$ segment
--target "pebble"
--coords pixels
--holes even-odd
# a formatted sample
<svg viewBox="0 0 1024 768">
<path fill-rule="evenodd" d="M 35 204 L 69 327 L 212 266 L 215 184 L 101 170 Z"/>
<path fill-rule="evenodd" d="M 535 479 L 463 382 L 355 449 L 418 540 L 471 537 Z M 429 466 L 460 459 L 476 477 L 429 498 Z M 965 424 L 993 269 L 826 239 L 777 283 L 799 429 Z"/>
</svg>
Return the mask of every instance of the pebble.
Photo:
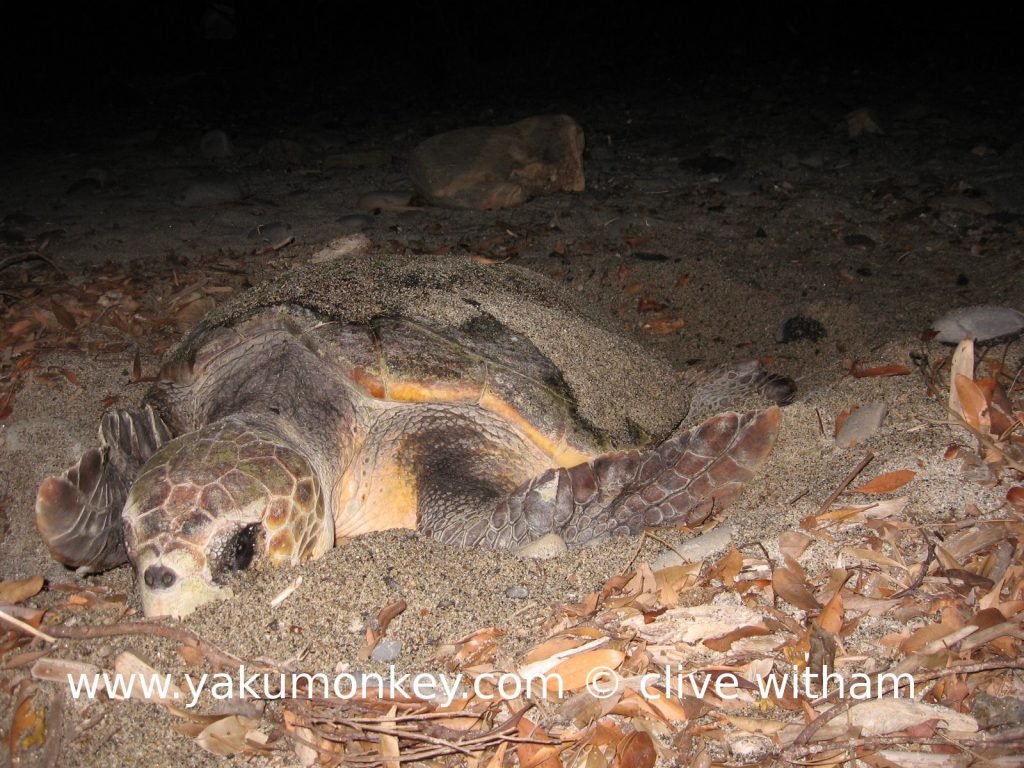
<svg viewBox="0 0 1024 768">
<path fill-rule="evenodd" d="M 402 649 L 402 644 L 400 640 L 396 639 L 385 638 L 376 645 L 371 653 L 371 660 L 377 662 L 390 662 L 396 660 L 400 654 Z"/>
<path fill-rule="evenodd" d="M 508 588 L 505 593 L 508 598 L 515 600 L 524 600 L 528 598 L 530 594 L 528 589 L 524 586 L 513 586 Z"/>
<path fill-rule="evenodd" d="M 553 533 L 549 533 L 530 543 L 517 550 L 517 554 L 523 557 L 538 559 L 549 559 L 565 553 L 568 549 L 563 538 L 557 534 Z"/>
<path fill-rule="evenodd" d="M 233 148 L 232 143 L 226 132 L 222 130 L 211 130 L 202 136 L 200 143 L 200 152 L 203 157 L 208 160 L 223 160 L 229 158 L 233 155 Z"/>
<path fill-rule="evenodd" d="M 229 178 L 215 178 L 196 181 L 189 184 L 177 200 L 178 204 L 187 207 L 199 207 L 239 201 L 243 198 L 242 188 L 238 182 Z"/>
<path fill-rule="evenodd" d="M 856 409 L 848 416 L 835 436 L 835 444 L 841 448 L 850 448 L 863 443 L 878 431 L 887 416 L 887 405 L 881 401 L 873 401 Z"/>
<path fill-rule="evenodd" d="M 782 324 L 776 338 L 779 343 L 787 343 L 802 340 L 818 341 L 828 335 L 824 326 L 818 321 L 812 318 L 796 315 L 785 320 Z"/>
<path fill-rule="evenodd" d="M 931 323 L 931 329 L 936 332 L 936 339 L 942 343 L 957 344 L 966 337 L 982 342 L 1004 337 L 1018 336 L 1024 328 L 1024 313 L 1008 307 L 986 306 L 977 306 L 952 310 Z"/>
</svg>

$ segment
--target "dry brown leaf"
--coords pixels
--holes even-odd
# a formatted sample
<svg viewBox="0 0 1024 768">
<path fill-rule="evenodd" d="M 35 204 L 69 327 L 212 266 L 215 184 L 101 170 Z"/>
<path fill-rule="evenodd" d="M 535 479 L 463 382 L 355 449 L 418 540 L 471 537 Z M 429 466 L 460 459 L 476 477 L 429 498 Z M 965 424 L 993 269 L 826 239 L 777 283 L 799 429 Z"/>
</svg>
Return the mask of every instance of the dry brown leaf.
<svg viewBox="0 0 1024 768">
<path fill-rule="evenodd" d="M 956 384 L 958 376 L 962 376 L 968 379 L 973 379 L 974 371 L 974 341 L 968 338 L 961 341 L 956 348 L 952 357 L 950 375 L 950 389 L 948 401 L 948 406 L 951 412 L 958 415 L 962 415 L 962 407 Z"/>
<path fill-rule="evenodd" d="M 771 632 L 766 626 L 744 626 L 738 628 L 727 634 L 717 638 L 705 639 L 703 642 L 705 646 L 714 651 L 724 653 L 730 650 L 733 643 L 744 638 L 763 636 L 771 634 Z"/>
<path fill-rule="evenodd" d="M 842 629 L 844 609 L 841 590 L 838 590 L 829 601 L 817 619 L 818 625 L 825 631 L 834 635 L 838 635 Z"/>
<path fill-rule="evenodd" d="M 938 705 L 907 699 L 884 698 L 882 699 L 859 702 L 858 706 L 850 708 L 847 716 L 852 725 L 861 728 L 864 736 L 878 736 L 905 730 L 926 721 L 936 719 L 942 722 L 944 728 L 962 732 L 978 732 L 978 722 L 972 717 Z"/>
<path fill-rule="evenodd" d="M 246 716 L 232 715 L 217 720 L 203 729 L 195 738 L 195 742 L 206 751 L 224 757 L 247 754 L 263 754 L 264 750 L 256 748 L 246 737 L 247 733 L 257 728 L 259 722 Z"/>
<path fill-rule="evenodd" d="M 854 378 L 877 377 L 885 377 L 907 375 L 911 372 L 908 368 L 902 365 L 892 364 L 863 369 L 854 366 L 848 373 Z"/>
<path fill-rule="evenodd" d="M 128 651 L 124 651 L 117 656 L 114 662 L 114 671 L 126 680 L 146 680 L 167 679 L 166 696 L 162 696 L 157 686 L 153 686 L 148 689 L 141 685 L 133 685 L 128 692 L 131 699 L 154 702 L 164 704 L 174 704 L 175 701 L 188 700 L 183 692 L 170 680 L 168 675 L 157 672 L 154 668 L 134 654 Z"/>
<path fill-rule="evenodd" d="M 833 438 L 837 437 L 843 425 L 854 410 L 851 408 L 846 408 L 838 413 L 835 419 L 834 427 L 832 436 Z"/>
<path fill-rule="evenodd" d="M 50 302 L 50 307 L 54 315 L 60 324 L 69 330 L 75 330 L 78 325 L 73 315 L 64 307 L 52 298 Z"/>
<path fill-rule="evenodd" d="M 1006 500 L 1019 512 L 1024 513 L 1024 487 L 1018 486 L 1009 489 L 1006 496 Z"/>
<path fill-rule="evenodd" d="M 907 484 L 916 476 L 916 472 L 909 470 L 896 470 L 878 476 L 864 484 L 847 492 L 862 494 L 882 494 L 889 493 Z"/>
<path fill-rule="evenodd" d="M 731 585 L 735 583 L 736 579 L 742 568 L 743 564 L 742 554 L 734 546 L 712 567 L 712 574 L 718 574 L 726 585 Z"/>
<path fill-rule="evenodd" d="M 24 749 L 42 744 L 45 739 L 45 724 L 42 711 L 34 708 L 32 697 L 26 697 L 17 707 L 12 718 L 8 738 L 8 748 L 13 762 L 17 760 L 19 753 Z"/>
<path fill-rule="evenodd" d="M 397 768 L 400 764 L 400 749 L 397 735 L 386 733 L 379 733 L 378 749 L 382 764 L 393 768 Z M 389 711 L 386 719 L 393 722 L 397 714 L 397 706 L 393 705 Z"/>
<path fill-rule="evenodd" d="M 562 652 L 578 647 L 588 642 L 587 638 L 576 636 L 567 636 L 564 635 L 551 638 L 530 650 L 523 658 L 523 662 L 527 664 L 543 660 Z"/>
<path fill-rule="evenodd" d="M 852 555 L 857 558 L 866 560 L 882 566 L 895 567 L 907 572 L 911 570 L 905 565 L 872 549 L 851 547 L 843 547 L 841 552 Z"/>
<path fill-rule="evenodd" d="M 11 605 L 16 604 L 36 595 L 43 588 L 44 582 L 42 575 L 37 575 L 25 579 L 0 582 L 0 603 Z"/>
<path fill-rule="evenodd" d="M 988 403 L 982 390 L 973 380 L 961 374 L 956 374 L 954 381 L 954 385 L 960 405 L 960 413 L 966 422 L 976 429 L 985 433 L 989 433 L 990 421 L 988 415 Z"/>
<path fill-rule="evenodd" d="M 509 742 L 503 740 L 495 752 L 495 753 L 487 763 L 486 768 L 502 768 Z"/>
<path fill-rule="evenodd" d="M 518 757 L 520 768 L 562 768 L 562 764 L 558 754 L 565 748 L 560 745 L 545 745 L 521 741 L 516 744 L 516 752 Z M 549 734 L 542 728 L 526 718 L 521 718 L 517 725 L 518 736 L 522 739 L 546 740 L 550 738 Z"/>
<path fill-rule="evenodd" d="M 816 610 L 820 608 L 820 604 L 814 597 L 809 588 L 800 577 L 787 568 L 775 568 L 772 573 L 772 585 L 776 594 L 794 606 L 803 610 Z"/>
<path fill-rule="evenodd" d="M 315 748 L 309 745 L 317 743 L 317 737 L 312 730 L 299 724 L 299 716 L 286 707 L 283 712 L 283 719 L 286 731 L 298 737 L 291 740 L 293 749 L 301 765 L 307 768 L 317 763 L 319 759 L 319 754 Z"/>
<path fill-rule="evenodd" d="M 597 673 L 600 668 L 616 670 L 622 663 L 626 655 L 621 651 L 608 648 L 600 648 L 575 655 L 554 666 L 548 674 L 548 694 L 557 693 L 559 680 L 564 691 L 576 690 L 586 685 L 592 673 Z"/>
<path fill-rule="evenodd" d="M 838 523 L 851 524 L 862 523 L 869 520 L 891 518 L 900 515 L 905 508 L 909 500 L 905 495 L 893 499 L 881 500 L 865 504 L 851 506 L 829 511 L 818 516 L 819 521 L 830 521 Z"/>
<path fill-rule="evenodd" d="M 812 541 L 811 537 L 797 531 L 787 531 L 779 535 L 778 540 L 780 550 L 784 556 L 789 557 L 794 559 L 799 557 L 806 549 Z"/>
<path fill-rule="evenodd" d="M 653 768 L 657 758 L 657 751 L 652 737 L 644 731 L 636 730 L 626 736 L 617 746 L 615 756 L 612 762 L 612 768 Z"/>
<path fill-rule="evenodd" d="M 176 649 L 179 655 L 189 666 L 199 666 L 203 664 L 205 657 L 201 650 L 195 646 L 187 645 L 181 645 Z"/>
</svg>

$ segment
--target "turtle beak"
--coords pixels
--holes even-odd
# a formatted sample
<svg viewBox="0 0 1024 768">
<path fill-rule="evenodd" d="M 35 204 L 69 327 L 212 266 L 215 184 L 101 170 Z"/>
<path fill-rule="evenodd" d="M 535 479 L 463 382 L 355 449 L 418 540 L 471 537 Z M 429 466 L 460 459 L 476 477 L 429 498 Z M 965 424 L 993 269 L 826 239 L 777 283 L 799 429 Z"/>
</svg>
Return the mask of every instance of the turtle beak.
<svg viewBox="0 0 1024 768">
<path fill-rule="evenodd" d="M 233 594 L 232 589 L 214 584 L 205 572 L 206 568 L 198 568 L 195 556 L 186 549 L 176 549 L 159 555 L 150 550 L 137 558 L 136 566 L 144 614 L 148 617 L 182 617 L 188 615 L 201 605 L 218 600 L 230 598 Z"/>
</svg>

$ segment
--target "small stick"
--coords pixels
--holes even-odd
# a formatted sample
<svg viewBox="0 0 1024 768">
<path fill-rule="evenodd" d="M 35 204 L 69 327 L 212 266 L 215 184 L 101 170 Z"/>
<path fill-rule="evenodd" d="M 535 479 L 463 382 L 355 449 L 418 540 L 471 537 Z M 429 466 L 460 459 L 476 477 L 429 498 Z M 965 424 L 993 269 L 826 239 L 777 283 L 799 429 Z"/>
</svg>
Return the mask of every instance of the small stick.
<svg viewBox="0 0 1024 768">
<path fill-rule="evenodd" d="M 32 635 L 49 643 L 56 643 L 56 638 L 14 617 L 0 609 L 0 619 L 23 632 Z"/>
<path fill-rule="evenodd" d="M 278 671 L 276 667 L 268 664 L 247 662 L 220 649 L 191 630 L 153 622 L 140 622 L 106 625 L 80 626 L 71 627 L 60 625 L 52 625 L 47 628 L 54 638 L 78 640 L 120 636 L 155 636 L 195 646 L 211 663 L 225 667 L 236 668 L 243 663 L 252 664 L 254 667 Z"/>
<path fill-rule="evenodd" d="M 827 499 L 823 502 L 816 515 L 824 514 L 828 509 L 842 493 L 873 459 L 875 454 L 869 450 L 855 468 L 847 475 Z"/>
</svg>

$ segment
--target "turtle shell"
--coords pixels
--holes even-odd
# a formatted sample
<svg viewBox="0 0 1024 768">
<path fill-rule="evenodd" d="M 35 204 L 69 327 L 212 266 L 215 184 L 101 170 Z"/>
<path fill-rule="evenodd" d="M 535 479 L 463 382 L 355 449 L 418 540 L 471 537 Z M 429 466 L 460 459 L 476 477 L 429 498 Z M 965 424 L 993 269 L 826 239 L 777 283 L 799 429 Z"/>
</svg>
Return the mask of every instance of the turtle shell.
<svg viewBox="0 0 1024 768">
<path fill-rule="evenodd" d="M 305 266 L 276 281 L 260 285 L 213 310 L 167 357 L 163 375 L 177 380 L 214 355 L 226 332 L 254 323 L 279 322 L 297 329 L 321 358 L 367 397 L 406 402 L 479 402 L 514 423 L 539 443 L 566 444 L 589 454 L 615 447 L 638 445 L 673 428 L 686 412 L 687 392 L 681 377 L 659 354 L 618 332 L 607 320 L 595 315 L 575 293 L 536 273 L 511 265 L 484 265 L 459 257 L 361 257 Z M 182 405 L 163 403 L 171 421 L 194 426 L 194 416 L 173 412 Z"/>
</svg>

